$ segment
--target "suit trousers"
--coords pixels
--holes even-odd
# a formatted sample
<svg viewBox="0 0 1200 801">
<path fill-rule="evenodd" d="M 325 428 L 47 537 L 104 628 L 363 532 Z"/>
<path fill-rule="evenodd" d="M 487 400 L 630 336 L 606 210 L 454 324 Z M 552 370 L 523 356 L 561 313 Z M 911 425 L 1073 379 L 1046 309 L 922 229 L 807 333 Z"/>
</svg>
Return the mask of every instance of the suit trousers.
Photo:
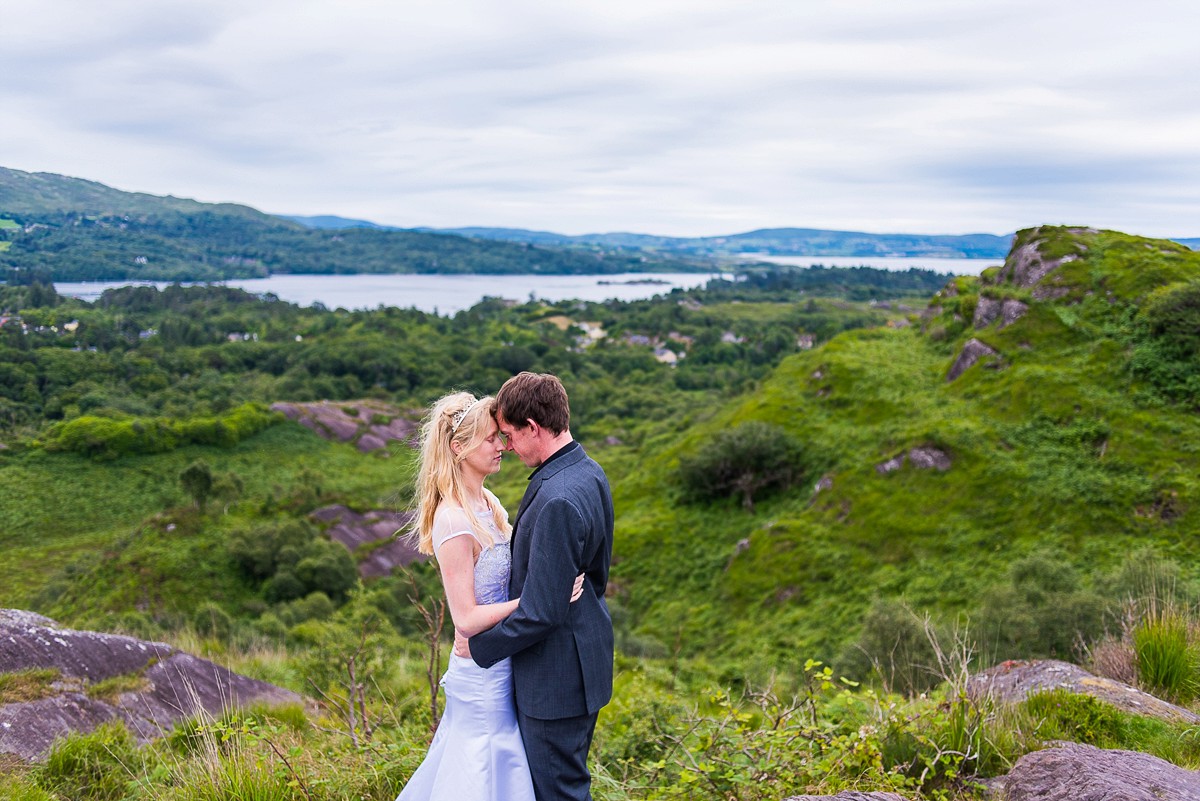
<svg viewBox="0 0 1200 801">
<path fill-rule="evenodd" d="M 529 717 L 518 711 L 518 720 L 532 776 L 536 801 L 590 801 L 590 774 L 587 768 L 587 758 L 599 713 L 582 716 L 548 720 Z"/>
</svg>

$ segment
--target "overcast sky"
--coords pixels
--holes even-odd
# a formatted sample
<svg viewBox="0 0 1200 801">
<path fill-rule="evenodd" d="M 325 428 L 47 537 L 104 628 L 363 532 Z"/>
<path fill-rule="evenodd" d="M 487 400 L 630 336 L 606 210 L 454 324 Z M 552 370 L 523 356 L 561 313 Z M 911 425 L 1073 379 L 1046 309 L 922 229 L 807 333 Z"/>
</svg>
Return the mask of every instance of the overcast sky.
<svg viewBox="0 0 1200 801">
<path fill-rule="evenodd" d="M 0 166 L 87 178 L 127 190 L 242 203 L 279 214 L 333 214 L 407 227 L 508 226 L 572 233 L 619 231 L 695 236 L 786 226 L 915 233 L 1003 233 L 1042 223 L 1083 224 L 1154 236 L 1200 236 L 1200 2 L 1152 0 L 905 0 L 437 0 L 0 0 Z"/>
</svg>

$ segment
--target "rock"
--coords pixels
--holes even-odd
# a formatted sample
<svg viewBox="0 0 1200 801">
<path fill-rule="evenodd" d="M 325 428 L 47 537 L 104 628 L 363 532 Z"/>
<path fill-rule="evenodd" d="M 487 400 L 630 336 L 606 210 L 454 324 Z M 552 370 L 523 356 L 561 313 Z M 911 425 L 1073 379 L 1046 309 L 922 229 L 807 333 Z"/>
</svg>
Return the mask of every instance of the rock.
<svg viewBox="0 0 1200 801">
<path fill-rule="evenodd" d="M 361 514 L 339 504 L 315 510 L 310 516 L 322 523 L 330 524 L 326 532 L 332 539 L 342 544 L 353 553 L 364 545 L 388 541 L 371 549 L 369 554 L 358 565 L 359 574 L 365 578 L 390 575 L 394 569 L 427 558 L 416 550 L 415 544 L 408 537 L 395 535 L 411 521 L 411 513 L 379 510 L 372 510 Z"/>
<path fill-rule="evenodd" d="M 345 442 L 354 442 L 360 451 L 369 452 L 386 449 L 390 442 L 401 442 L 410 446 L 416 446 L 417 423 L 405 416 L 399 409 L 375 400 L 362 400 L 350 402 L 329 402 L 299 403 L 277 402 L 270 408 L 305 426 L 323 438 Z"/>
<path fill-rule="evenodd" d="M 998 355 L 997 351 L 979 340 L 973 338 L 964 345 L 963 349 L 951 367 L 947 375 L 947 381 L 953 381 L 974 364 L 982 357 L 990 355 Z"/>
<path fill-rule="evenodd" d="M 895 793 L 887 792 L 874 792 L 844 791 L 833 795 L 808 795 L 790 796 L 783 801 L 908 801 L 905 797 Z"/>
<path fill-rule="evenodd" d="M 1016 703 L 1036 692 L 1060 689 L 1092 696 L 1124 711 L 1189 725 L 1200 724 L 1200 715 L 1165 701 L 1121 682 L 1093 675 L 1079 666 L 1057 660 L 1016 660 L 1004 662 L 970 677 L 967 684 L 967 693 L 974 698 L 990 697 L 1003 702 Z"/>
<path fill-rule="evenodd" d="M 48 687 L 49 696 L 31 701 L 0 705 L 0 755 L 10 755 L 26 761 L 43 760 L 54 740 L 71 732 L 88 732 L 108 721 L 121 720 L 140 743 L 162 736 L 180 721 L 200 714 L 221 715 L 230 707 L 255 703 L 280 704 L 301 702 L 301 697 L 293 692 L 234 673 L 221 666 L 177 650 L 168 645 L 103 633 L 63 629 L 50 619 L 18 610 L 0 610 L 0 673 L 52 667 L 60 672 L 60 680 Z M 80 690 L 93 683 L 118 676 L 135 676 L 141 679 L 141 689 L 122 693 L 115 699 L 92 698 Z"/>
<path fill-rule="evenodd" d="M 998 329 L 1003 329 L 1011 325 L 1019 319 L 1024 316 L 1028 309 L 1028 305 L 1019 300 L 1010 298 L 1003 301 L 1001 309 L 1001 323 Z"/>
<path fill-rule="evenodd" d="M 826 474 L 819 479 L 815 485 L 813 490 L 814 494 L 832 489 L 833 485 L 833 478 L 831 474 Z"/>
<path fill-rule="evenodd" d="M 979 329 L 989 325 L 1000 316 L 1003 301 L 980 295 L 976 304 L 973 320 L 974 328 Z"/>
<path fill-rule="evenodd" d="M 1187 770 L 1148 754 L 1121 750 L 1109 750 L 1073 743 L 1062 744 L 1021 756 L 1007 776 L 990 783 L 990 790 L 1005 801 L 1195 801 L 1200 798 L 1200 772 Z"/>
<path fill-rule="evenodd" d="M 1078 259 L 1078 255 L 1071 254 L 1055 259 L 1045 259 L 1040 251 L 1041 239 L 1035 239 L 1011 251 L 996 278 L 997 283 L 1010 283 L 1023 288 L 1032 288 L 1063 264 Z"/>
<path fill-rule="evenodd" d="M 911 449 L 875 466 L 877 473 L 883 475 L 899 469 L 905 464 L 906 460 L 912 462 L 913 466 L 919 469 L 936 469 L 940 471 L 948 470 L 952 465 L 952 461 L 948 455 L 939 449 L 929 446 L 925 446 Z"/>
<path fill-rule="evenodd" d="M 908 453 L 908 458 L 914 466 L 920 469 L 936 469 L 942 472 L 951 468 L 952 462 L 949 456 L 939 449 L 929 446 L 911 449 Z"/>
</svg>

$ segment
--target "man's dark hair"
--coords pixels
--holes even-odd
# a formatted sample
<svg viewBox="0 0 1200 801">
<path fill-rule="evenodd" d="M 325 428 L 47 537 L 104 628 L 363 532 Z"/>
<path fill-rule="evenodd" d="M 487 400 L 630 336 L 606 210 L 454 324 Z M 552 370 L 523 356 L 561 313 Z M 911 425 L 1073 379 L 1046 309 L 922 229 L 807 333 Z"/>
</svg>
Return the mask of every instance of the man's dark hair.
<svg viewBox="0 0 1200 801">
<path fill-rule="evenodd" d="M 496 412 L 508 423 L 518 428 L 526 428 L 530 419 L 556 436 L 569 428 L 570 413 L 567 394 L 560 380 L 552 374 L 537 374 L 529 372 L 522 372 L 506 381 L 495 396 Z"/>
</svg>

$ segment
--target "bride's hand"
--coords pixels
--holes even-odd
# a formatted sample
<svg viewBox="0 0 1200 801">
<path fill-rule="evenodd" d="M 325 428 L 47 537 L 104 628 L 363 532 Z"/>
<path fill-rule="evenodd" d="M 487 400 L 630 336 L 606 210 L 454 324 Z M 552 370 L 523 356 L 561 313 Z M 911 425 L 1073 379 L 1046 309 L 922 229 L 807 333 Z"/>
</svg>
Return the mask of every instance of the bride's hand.
<svg viewBox="0 0 1200 801">
<path fill-rule="evenodd" d="M 576 579 L 573 586 L 573 591 L 570 600 L 572 603 L 578 600 L 582 594 L 583 590 L 583 585 L 585 574 L 580 574 Z"/>
</svg>

